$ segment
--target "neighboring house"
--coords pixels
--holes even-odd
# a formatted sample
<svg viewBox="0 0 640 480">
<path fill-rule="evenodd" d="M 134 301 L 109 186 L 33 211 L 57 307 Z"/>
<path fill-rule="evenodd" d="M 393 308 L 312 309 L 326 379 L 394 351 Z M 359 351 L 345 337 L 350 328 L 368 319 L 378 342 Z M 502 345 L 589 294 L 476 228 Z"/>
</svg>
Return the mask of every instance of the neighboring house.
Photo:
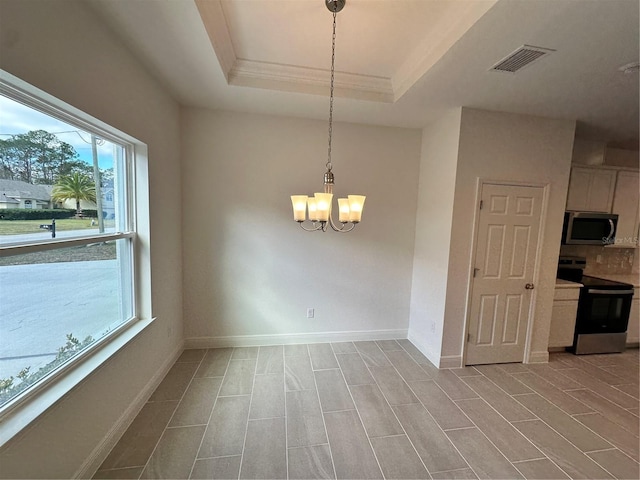
<svg viewBox="0 0 640 480">
<path fill-rule="evenodd" d="M 0 209 L 16 208 L 29 209 L 46 209 L 53 208 L 51 200 L 51 195 L 52 185 L 35 185 L 21 181 L 0 179 Z"/>
<path fill-rule="evenodd" d="M 60 204 L 51 201 L 51 193 L 53 186 L 49 185 L 35 185 L 21 181 L 0 179 L 0 209 L 8 209 L 12 208 L 27 209 L 49 209 L 58 207 L 62 208 L 75 209 L 76 205 L 75 200 L 71 199 L 65 201 Z M 102 190 L 102 209 L 105 214 L 104 218 L 111 219 L 115 217 L 114 196 L 114 190 L 111 186 Z M 90 209 L 94 210 L 97 208 L 96 203 L 82 200 L 81 203 L 81 209 Z"/>
<path fill-rule="evenodd" d="M 103 187 L 101 191 L 102 199 L 102 209 L 105 219 L 111 219 L 115 218 L 114 193 L 114 187 Z M 87 209 L 96 210 L 97 206 L 95 202 L 81 200 L 80 204 L 81 210 Z M 76 203 L 74 199 L 69 199 L 61 203 L 61 208 L 76 209 Z"/>
<path fill-rule="evenodd" d="M 111 219 L 115 218 L 114 189 L 113 187 L 103 187 L 101 192 L 102 196 L 102 209 L 105 214 L 104 219 Z"/>
</svg>

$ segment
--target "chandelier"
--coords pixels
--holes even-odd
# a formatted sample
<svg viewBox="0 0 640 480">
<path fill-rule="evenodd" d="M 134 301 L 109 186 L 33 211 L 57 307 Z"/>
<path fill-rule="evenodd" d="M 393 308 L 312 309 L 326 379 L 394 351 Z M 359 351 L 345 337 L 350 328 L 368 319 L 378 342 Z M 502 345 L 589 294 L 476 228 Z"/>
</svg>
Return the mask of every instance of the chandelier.
<svg viewBox="0 0 640 480">
<path fill-rule="evenodd" d="M 334 178 L 331 159 L 334 86 L 335 56 L 336 24 L 336 14 L 345 7 L 346 0 L 325 0 L 326 7 L 333 13 L 333 26 L 330 89 L 328 143 L 328 158 L 326 164 L 326 170 L 324 174 L 324 191 L 320 193 L 315 193 L 313 197 L 305 195 L 295 195 L 291 196 L 294 218 L 305 231 L 327 231 L 329 225 L 335 232 L 349 232 L 360 222 L 366 196 L 360 195 L 349 195 L 345 198 L 338 198 L 339 219 L 337 224 L 333 221 L 332 210 Z M 307 208 L 308 210 L 308 219 L 311 223 L 311 227 L 305 227 L 304 223 L 307 219 Z"/>
</svg>

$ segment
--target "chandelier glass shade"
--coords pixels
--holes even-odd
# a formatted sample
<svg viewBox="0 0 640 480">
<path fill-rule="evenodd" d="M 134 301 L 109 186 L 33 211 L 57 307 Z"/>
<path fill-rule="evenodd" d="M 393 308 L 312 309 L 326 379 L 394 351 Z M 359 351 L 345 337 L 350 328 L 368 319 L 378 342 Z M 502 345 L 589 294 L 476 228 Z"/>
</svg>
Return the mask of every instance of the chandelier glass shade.
<svg viewBox="0 0 640 480">
<path fill-rule="evenodd" d="M 338 198 L 338 222 L 334 222 L 332 214 L 334 175 L 332 171 L 332 164 L 331 155 L 334 88 L 336 23 L 336 15 L 345 6 L 346 0 L 324 0 L 327 8 L 333 13 L 332 55 L 331 62 L 329 123 L 328 138 L 328 156 L 324 178 L 324 191 L 316 193 L 312 196 L 304 195 L 295 195 L 291 196 L 294 218 L 305 231 L 327 231 L 328 227 L 338 232 L 349 232 L 360 222 L 366 197 L 362 195 L 349 195 L 345 198 Z M 309 227 L 303 224 L 308 220 L 312 223 Z"/>
</svg>

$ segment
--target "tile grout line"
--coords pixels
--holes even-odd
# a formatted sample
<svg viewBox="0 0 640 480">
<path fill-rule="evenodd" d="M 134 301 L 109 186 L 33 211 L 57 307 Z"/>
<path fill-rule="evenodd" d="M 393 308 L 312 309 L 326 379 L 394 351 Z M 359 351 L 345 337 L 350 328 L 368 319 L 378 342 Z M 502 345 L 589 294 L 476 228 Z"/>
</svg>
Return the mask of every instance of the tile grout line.
<svg viewBox="0 0 640 480">
<path fill-rule="evenodd" d="M 445 396 L 467 417 L 473 426 L 443 430 L 433 416 L 416 395 L 419 404 L 434 421 L 437 426 L 445 435 L 451 445 L 458 453 L 468 466 L 471 471 L 475 473 L 475 471 L 458 449 L 448 437 L 447 432 L 475 428 L 482 434 L 519 473 L 523 473 L 517 468 L 517 464 L 522 464 L 526 462 L 545 460 L 549 461 L 563 472 L 566 473 L 560 466 L 537 447 L 527 436 L 520 432 L 516 425 L 528 422 L 539 422 L 547 427 L 579 452 L 600 468 L 610 474 L 608 470 L 590 455 L 602 452 L 618 452 L 623 456 L 636 464 L 639 462 L 608 440 L 609 435 L 605 436 L 600 434 L 581 422 L 579 418 L 584 418 L 598 414 L 604 419 L 614 423 L 620 429 L 637 436 L 633 431 L 629 431 L 621 425 L 611 420 L 611 416 L 606 412 L 593 408 L 594 411 L 590 412 L 570 414 L 544 394 L 532 389 L 531 393 L 521 393 L 511 394 L 490 378 L 480 372 L 479 376 L 484 376 L 497 392 L 501 391 L 514 400 L 521 406 L 532 414 L 534 418 L 530 419 L 509 421 L 481 395 L 478 394 L 478 400 L 482 400 L 486 404 L 508 423 L 516 431 L 530 443 L 539 450 L 544 457 L 533 459 L 510 461 L 506 456 L 484 433 L 475 423 L 462 409 L 458 404 L 470 399 L 465 399 L 453 400 L 449 393 L 443 389 L 435 379 L 426 368 L 428 366 L 418 363 L 421 359 L 416 359 L 402 344 L 398 343 L 401 349 L 389 351 L 402 351 L 407 354 L 410 359 L 411 363 L 417 365 L 420 371 L 424 371 L 431 382 L 442 391 Z M 596 450 L 584 451 L 579 448 L 570 440 L 519 401 L 518 398 L 523 398 L 527 395 L 534 395 L 534 394 L 548 402 L 576 423 L 607 443 L 612 445 L 611 448 L 605 448 Z M 196 377 L 198 371 L 202 366 L 204 360 L 208 353 L 217 349 L 206 349 L 205 353 L 201 359 L 197 362 L 175 362 L 173 365 L 187 363 L 197 363 L 197 367 L 188 382 L 177 403 L 151 451 L 144 464 L 145 465 L 119 467 L 104 470 L 116 471 L 131 468 L 141 468 L 141 472 L 138 479 L 151 464 L 150 461 L 157 450 L 160 442 L 169 430 L 181 428 L 197 427 L 206 426 L 198 447 L 197 452 L 199 452 L 202 447 L 207 429 L 211 421 L 212 415 L 219 398 L 230 397 L 242 397 L 247 395 L 237 395 L 223 396 L 219 395 L 230 365 L 232 358 L 233 350 L 226 362 L 224 374 L 222 376 L 206 377 L 207 378 L 221 378 L 220 385 L 217 390 L 214 402 L 209 415 L 209 420 L 206 424 L 188 425 L 169 426 L 178 411 L 181 407 L 186 395 L 196 378 L 206 378 L 204 377 Z M 564 390 L 541 375 L 532 370 L 529 372 L 540 378 L 562 393 L 584 390 L 589 393 L 595 395 L 619 409 L 620 412 L 628 412 L 638 418 L 638 413 L 632 410 L 637 410 L 637 407 L 624 407 L 606 397 L 601 395 L 590 387 L 582 385 L 582 383 L 562 373 L 564 370 L 553 369 L 560 375 L 559 386 L 563 377 L 582 387 Z M 240 456 L 240 463 L 238 477 L 241 477 L 242 465 L 246 448 L 246 441 L 248 434 L 249 422 L 253 420 L 249 419 L 255 388 L 255 380 L 257 375 L 258 363 L 258 358 L 255 358 L 256 363 L 254 367 L 254 372 L 250 396 L 249 410 L 247 414 L 247 422 L 245 428 L 245 432 L 242 449 Z M 336 412 L 323 412 L 321 406 L 315 373 L 317 371 L 335 370 L 335 368 L 314 370 L 312 366 L 311 372 L 314 379 L 316 394 L 322 417 L 325 434 L 327 439 L 327 443 L 322 443 L 317 445 L 328 445 L 333 469 L 334 478 L 336 478 L 335 464 L 326 426 L 324 414 Z M 284 387 L 284 405 L 285 411 L 284 415 L 285 423 L 285 458 L 287 473 L 287 478 L 289 478 L 288 435 L 287 426 L 288 426 L 287 403 L 286 370 L 286 356 L 283 349 L 283 356 L 285 359 L 283 367 L 285 374 L 283 379 Z M 382 395 L 395 417 L 413 448 L 417 455 L 415 446 L 407 434 L 403 425 L 399 421 L 395 411 L 382 391 L 375 377 L 372 375 L 374 383 Z M 567 369 L 587 375 L 589 374 L 589 370 L 584 370 L 578 365 L 593 365 L 580 357 L 575 364 L 569 365 Z M 356 352 L 367 368 L 370 375 L 371 369 L 377 366 L 375 361 L 370 365 L 364 361 L 363 353 L 356 346 Z M 410 391 L 415 395 L 415 393 L 412 388 L 397 369 L 393 362 L 389 362 L 398 376 L 408 386 Z M 371 438 L 364 427 L 364 430 L 381 472 L 384 478 L 381 466 L 371 442 Z M 360 421 L 363 427 L 362 417 L 351 393 L 350 386 L 346 386 L 349 393 Z M 518 374 L 527 372 L 513 372 L 503 371 L 506 375 L 521 383 L 525 383 L 518 378 Z M 619 389 L 615 386 L 596 378 L 595 379 L 616 391 L 624 394 L 632 398 L 634 397 Z M 196 453 L 189 475 L 193 474 L 194 468 L 198 460 L 201 460 Z M 459 468 L 451 470 L 446 470 L 432 473 L 463 471 L 467 468 Z M 477 394 L 475 390 L 465 382 L 466 377 L 456 377 Z M 338 368 L 346 385 L 346 378 L 342 369 L 338 361 Z M 386 359 L 389 360 L 387 353 L 375 342 L 378 348 L 383 354 Z M 147 399 L 147 403 L 176 402 L 176 400 L 161 400 L 157 402 L 149 402 Z M 339 356 L 334 350 L 332 345 L 328 343 L 335 359 Z M 218 457 L 206 457 L 209 458 L 217 458 L 234 457 L 239 455 L 222 455 Z M 404 434 L 398 434 L 372 438 L 382 438 L 402 436 Z M 311 363 L 311 357 L 309 347 L 309 343 L 305 345 Z M 427 472 L 431 474 L 422 460 L 419 454 L 418 455 Z M 307 445 L 298 448 L 307 448 L 311 446 Z M 611 458 L 611 455 L 606 455 L 606 458 Z M 338 411 L 352 411 L 350 409 Z M 633 383 L 623 385 L 634 385 Z M 587 407 L 592 408 L 591 406 L 586 404 Z M 575 399 L 572 395 L 569 396 Z"/>
<path fill-rule="evenodd" d="M 598 449 L 590 451 L 584 452 L 585 454 L 596 453 L 607 451 L 620 450 L 616 447 L 614 447 L 612 448 Z"/>
<path fill-rule="evenodd" d="M 431 476 L 430 472 L 416 448 L 413 442 L 407 433 L 404 427 L 400 421 L 396 413 L 386 397 L 382 391 L 375 377 L 371 372 L 371 367 L 366 363 L 362 357 L 362 355 L 356 345 L 356 350 L 360 356 L 373 380 L 376 386 L 380 392 L 387 405 L 394 416 L 394 417 L 402 429 L 404 435 L 407 439 L 413 449 L 428 475 Z M 383 350 L 378 346 L 383 355 L 387 360 L 398 375 L 404 382 L 405 380 L 401 375 Z M 402 349 L 402 347 L 398 342 L 398 344 Z M 419 401 L 418 397 L 415 398 Z M 411 392 L 415 395 L 413 391 Z M 379 438 L 384 438 L 383 436 Z M 356 409 L 357 411 L 357 404 Z M 365 431 L 366 434 L 366 428 Z"/>
<path fill-rule="evenodd" d="M 191 477 L 193 470 L 198 459 L 198 454 L 202 446 L 208 428 L 216 405 L 219 397 L 220 398 L 219 394 L 222 388 L 222 385 L 226 376 L 231 360 L 231 356 L 233 351 L 232 350 L 225 366 L 225 371 L 223 375 L 212 407 L 209 416 L 207 423 L 207 427 L 204 432 L 197 450 L 189 475 Z M 207 349 L 207 352 L 201 361 L 202 362 L 206 356 L 208 352 L 216 349 Z M 215 458 L 214 456 L 210 458 Z"/>
<path fill-rule="evenodd" d="M 194 371 L 187 385 L 181 395 L 172 413 L 163 429 L 161 434 L 155 444 L 138 478 L 140 478 L 144 472 L 148 467 L 149 463 L 155 452 L 160 442 L 164 436 L 172 420 L 192 382 L 198 369 L 199 369 L 203 359 L 204 359 L 204 354 L 203 357 L 198 363 L 198 365 Z M 169 371 L 178 363 L 188 363 L 186 362 L 178 362 L 176 360 Z M 184 353 L 184 348 L 181 354 Z M 166 374 L 165 376 L 162 381 L 166 378 Z M 196 363 L 194 362 L 188 362 L 191 363 Z M 197 452 L 196 455 L 197 458 Z M 195 458 L 194 461 L 195 464 Z"/>
<path fill-rule="evenodd" d="M 577 421 L 574 417 L 553 402 L 544 395 L 535 391 L 530 394 L 511 395 L 504 391 L 539 420 L 566 441 L 584 456 L 588 458 L 601 468 L 609 473 L 604 467 L 594 460 L 587 456 L 587 452 L 583 451 L 569 439 L 559 431 L 532 411 L 521 402 L 520 403 L 516 397 L 526 395 L 537 395 L 558 409 L 564 414 Z M 612 446 L 610 450 L 616 448 L 610 441 L 595 432 L 580 422 L 578 423 L 597 436 L 601 438 Z M 584 390 L 593 391 L 588 387 L 583 385 L 579 382 L 567 376 L 571 380 L 583 386 Z M 583 415 L 593 415 L 599 413 L 594 411 L 595 412 L 582 414 Z M 563 471 L 564 471 L 557 463 L 550 459 L 555 464 Z M 580 370 L 578 367 L 572 366 L 573 369 Z M 501 388 L 499 384 L 497 388 Z M 564 473 L 568 475 L 568 471 Z M 559 390 L 564 392 L 563 390 L 559 389 Z"/>
<path fill-rule="evenodd" d="M 607 439 L 576 419 L 571 415 L 566 412 L 542 395 L 534 393 L 557 408 L 563 413 L 583 427 L 607 443 L 613 448 L 618 448 Z M 582 450 L 569 439 L 555 428 L 520 402 L 518 403 L 528 410 L 542 422 L 546 425 L 585 456 L 587 452 Z M 601 415 L 597 412 L 582 414 L 580 415 Z M 603 466 L 593 460 L 592 461 L 602 468 L 606 470 Z M 517 397 L 513 399 L 517 401 Z"/>
<path fill-rule="evenodd" d="M 579 452 L 590 460 L 603 470 L 610 474 L 615 478 L 615 475 L 611 474 L 605 467 L 586 454 L 591 452 L 584 452 L 579 448 L 570 440 L 548 423 L 537 415 L 523 404 L 516 399 L 517 395 L 509 395 L 521 405 L 535 416 L 544 424 L 566 441 L 571 445 Z M 594 431 L 586 425 L 579 421 L 574 418 L 574 416 L 569 414 L 560 407 L 547 398 L 543 395 L 537 392 L 532 393 L 541 397 L 546 401 L 550 403 L 555 407 L 574 420 L 578 421 L 579 424 L 612 446 L 612 448 L 601 450 L 603 451 L 618 450 L 623 453 L 620 449 L 613 445 L 611 441 Z M 594 415 L 600 413 L 595 411 L 591 413 L 579 414 L 575 415 Z M 593 393 L 596 393 L 588 387 L 583 385 L 583 389 L 587 390 Z M 578 367 L 571 367 L 577 370 L 582 370 Z M 570 378 L 570 379 L 579 384 L 582 385 L 577 381 Z M 556 464 L 563 472 L 564 470 L 560 466 Z M 585 375 L 589 372 L 584 371 Z M 554 464 L 557 463 L 550 459 Z"/>
<path fill-rule="evenodd" d="M 516 402 L 528 411 L 536 418 L 516 421 L 511 421 L 506 418 L 477 391 L 470 385 L 466 385 L 473 390 L 482 400 L 508 423 L 524 438 L 531 444 L 546 458 L 570 478 L 572 477 L 556 462 L 544 452 L 530 439 L 519 430 L 514 424 L 515 423 L 539 421 L 550 427 L 550 426 L 537 415 L 519 402 Z M 487 376 L 483 375 L 488 381 L 511 398 L 517 401 L 514 397 L 503 389 L 495 382 Z M 570 443 L 573 447 L 577 449 L 577 447 L 558 432 L 553 427 L 552 430 Z M 535 392 L 528 394 L 520 394 L 523 395 L 539 395 Z M 518 470 L 521 474 L 523 473 Z"/>
<path fill-rule="evenodd" d="M 458 448 L 446 434 L 446 432 L 437 421 L 426 406 L 422 402 L 409 383 L 398 370 L 398 374 L 402 377 L 406 384 L 413 394 L 418 400 L 420 404 L 431 418 L 435 424 L 441 431 L 445 437 L 467 465 L 470 470 L 475 474 L 477 478 L 480 478 L 476 471 Z M 426 371 L 404 347 L 401 343 L 403 350 L 420 369 L 420 370 L 424 372 L 435 385 L 442 390 L 433 379 L 430 374 Z M 443 392 L 450 400 L 450 397 L 444 391 Z M 476 427 L 474 422 L 470 422 Z M 455 469 L 458 470 L 465 470 L 463 469 Z M 394 367 L 396 366 L 391 362 Z M 462 412 L 465 416 L 464 412 Z"/>
<path fill-rule="evenodd" d="M 322 419 L 326 437 L 329 448 L 330 457 L 332 465 L 333 473 L 333 478 L 337 480 L 337 474 L 335 468 L 335 462 L 333 456 L 333 451 L 331 447 L 330 441 L 327 428 L 323 410 L 322 409 L 322 405 L 320 399 L 319 392 L 315 375 L 311 361 L 310 351 L 307 343 L 307 352 L 309 356 L 312 376 L 314 380 L 315 390 L 319 408 L 320 410 L 320 415 Z M 330 346 L 330 347 L 333 352 L 333 346 Z"/>
<path fill-rule="evenodd" d="M 447 470 L 443 470 L 434 472 L 430 475 L 433 475 L 443 473 L 453 472 L 464 471 L 470 469 L 473 471 L 474 470 L 469 467 L 466 467 L 462 468 Z"/>
<path fill-rule="evenodd" d="M 470 417 L 457 405 L 456 401 L 452 399 L 448 393 L 434 380 L 434 383 L 443 393 L 460 411 L 471 423 L 487 440 L 504 458 L 519 473 L 525 478 L 526 478 L 524 474 L 514 465 L 498 447 Z M 460 378 L 459 379 L 468 387 L 483 401 L 491 408 L 495 411 L 506 421 L 510 423 L 507 419 L 503 417 L 501 413 L 485 400 L 479 392 L 478 392 Z M 517 429 L 513 427 L 516 432 L 517 432 L 535 448 L 544 456 L 548 459 L 545 453 L 539 448 L 529 439 L 525 436 Z M 508 395 L 510 394 L 503 389 L 495 382 L 485 375 L 480 371 L 481 376 L 482 376 L 492 383 L 498 388 L 504 392 Z M 454 443 L 450 441 L 451 443 L 470 466 L 474 473 L 476 472 L 461 452 L 457 448 Z M 445 435 L 447 431 L 458 430 L 456 429 L 451 429 L 445 430 L 441 428 Z M 423 371 L 428 374 L 425 369 L 421 367 Z M 549 460 L 556 464 L 550 458 Z M 510 375 L 507 371 L 505 374 Z M 440 426 L 437 421 L 435 422 Z M 410 384 L 408 388 L 411 388 Z M 470 398 L 465 400 L 471 400 Z M 428 410 L 425 405 L 425 409 Z"/>
<path fill-rule="evenodd" d="M 610 385 L 603 381 L 596 378 L 594 380 L 601 383 L 605 386 L 615 390 L 619 393 L 630 398 L 635 402 L 637 402 L 637 399 L 612 385 Z M 573 379 L 569 377 L 573 381 L 583 386 L 583 390 L 584 389 L 588 390 L 594 393 L 598 393 L 592 387 L 584 385 L 578 381 Z M 599 395 L 613 403 L 622 408 L 627 408 L 615 401 L 609 398 L 605 397 L 601 394 Z M 576 366 L 575 366 L 570 369 L 579 371 L 589 376 L 588 372 L 585 371 Z M 635 408 L 634 406 L 630 408 Z"/>
<path fill-rule="evenodd" d="M 386 478 L 382 469 L 378 458 L 371 442 L 369 435 L 368 435 L 355 401 L 352 394 L 343 371 L 339 363 L 335 357 L 335 352 L 333 357 L 336 359 L 336 363 L 338 363 L 340 373 L 348 392 L 354 406 L 355 411 L 363 428 L 365 435 L 383 478 Z M 362 358 L 358 352 L 358 355 L 363 362 Z M 333 347 L 332 350 L 333 353 Z"/>
<path fill-rule="evenodd" d="M 521 475 L 523 479 L 527 477 L 510 461 L 510 460 L 498 447 L 470 417 L 464 412 L 450 396 L 438 383 L 434 381 L 434 383 L 443 393 L 460 411 L 471 423 L 475 427 L 470 427 L 476 429 L 496 450 L 506 461 L 510 465 Z M 541 451 L 529 439 L 523 436 L 530 443 L 543 455 L 546 455 Z M 479 398 L 480 398 L 488 404 L 480 394 L 474 390 L 469 385 L 469 388 L 477 394 Z M 446 430 L 442 429 L 446 436 L 447 431 L 461 430 L 463 429 L 450 429 Z M 461 451 L 459 452 L 464 459 L 471 467 L 471 465 L 464 456 Z M 484 376 L 490 380 L 491 378 Z M 450 440 L 452 444 L 456 445 Z M 426 405 L 425 408 L 426 410 Z M 447 436 L 449 439 L 448 435 Z"/>
<path fill-rule="evenodd" d="M 566 393 L 567 391 L 580 390 L 580 389 L 567 390 L 563 390 L 557 387 L 542 376 L 537 374 L 535 371 L 530 371 L 534 376 L 539 378 L 543 382 L 548 383 L 551 387 L 556 389 L 563 394 L 567 395 L 585 407 L 593 410 L 592 408 L 574 397 Z M 547 396 L 539 392 L 539 391 L 520 380 L 517 376 L 519 374 L 512 374 L 506 373 L 521 383 L 531 390 L 533 393 L 537 393 L 558 408 L 564 411 L 560 406 L 548 399 Z M 515 396 L 514 394 L 510 394 L 511 396 Z M 569 413 L 565 411 L 569 415 Z M 579 383 L 580 382 L 574 382 Z"/>
<path fill-rule="evenodd" d="M 245 428 L 245 432 L 242 449 L 240 463 L 240 467 L 238 473 L 238 480 L 241 478 L 241 475 L 243 463 L 247 437 L 248 433 L 249 421 L 251 414 L 251 410 L 255 385 L 255 381 L 258 362 L 258 358 L 256 356 L 256 360 L 252 379 L 252 383 L 249 406 L 247 414 L 247 419 Z"/>
<path fill-rule="evenodd" d="M 284 345 L 282 345 L 282 359 L 283 363 L 282 367 L 283 381 L 284 409 L 285 433 L 285 458 L 286 476 L 287 480 L 289 479 L 289 471 L 288 440 L 288 421 L 289 421 L 287 413 L 287 400 L 286 377 L 286 369 L 285 362 Z"/>
<path fill-rule="evenodd" d="M 544 460 L 550 460 L 546 457 L 542 457 L 538 458 L 530 459 L 513 461 L 510 463 L 515 464 L 524 463 L 528 462 Z"/>
</svg>

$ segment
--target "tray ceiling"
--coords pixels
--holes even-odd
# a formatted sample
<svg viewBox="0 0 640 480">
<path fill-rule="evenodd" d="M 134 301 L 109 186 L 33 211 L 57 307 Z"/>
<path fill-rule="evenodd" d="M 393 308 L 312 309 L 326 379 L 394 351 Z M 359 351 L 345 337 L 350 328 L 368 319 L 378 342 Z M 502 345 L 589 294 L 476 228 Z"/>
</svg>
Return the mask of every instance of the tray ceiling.
<svg viewBox="0 0 640 480">
<path fill-rule="evenodd" d="M 335 120 L 421 129 L 445 111 L 459 106 L 577 120 L 577 136 L 624 148 L 638 149 L 639 73 L 623 74 L 618 67 L 639 60 L 639 1 L 633 0 L 351 0 L 337 16 L 336 91 Z M 322 119 L 326 119 L 331 47 L 332 15 L 321 0 L 86 0 L 147 68 L 183 106 L 187 106 Z M 491 71 L 492 67 L 523 47 L 548 49 L 551 53 L 512 73 Z"/>
<path fill-rule="evenodd" d="M 435 1 L 393 1 L 348 0 L 346 6 L 337 16 L 335 95 L 373 101 L 392 102 L 397 100 L 443 56 L 446 52 L 497 0 Z M 331 54 L 332 14 L 320 0 L 302 1 L 225 0 L 195 0 L 201 17 L 228 84 L 297 92 L 327 95 Z"/>
</svg>

